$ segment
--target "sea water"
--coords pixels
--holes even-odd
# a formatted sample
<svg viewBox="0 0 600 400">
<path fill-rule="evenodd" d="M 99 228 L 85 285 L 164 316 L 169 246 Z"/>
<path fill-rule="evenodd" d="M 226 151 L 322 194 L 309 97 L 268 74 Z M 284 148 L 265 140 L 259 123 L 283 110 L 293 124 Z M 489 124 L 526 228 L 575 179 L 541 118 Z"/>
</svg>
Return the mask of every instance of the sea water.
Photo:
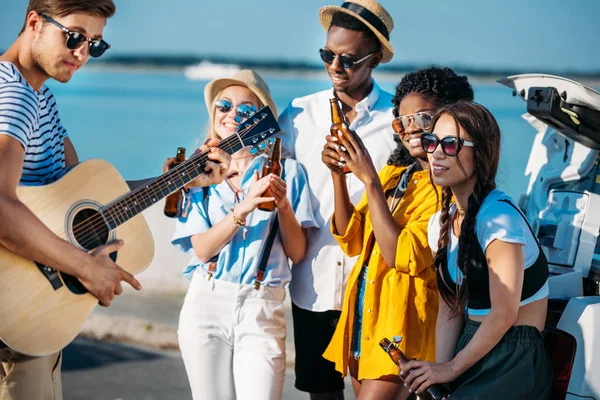
<svg viewBox="0 0 600 400">
<path fill-rule="evenodd" d="M 179 72 L 128 70 L 115 71 L 103 70 L 84 70 L 77 73 L 67 85 L 52 81 L 48 83 L 57 100 L 62 124 L 66 127 L 78 153 L 80 160 L 95 158 L 105 159 L 116 167 L 127 181 L 160 175 L 165 158 L 175 156 L 177 147 L 186 147 L 188 155 L 206 136 L 208 117 L 202 91 L 208 80 L 190 80 Z M 520 117 L 526 110 L 525 101 L 511 95 L 511 90 L 490 80 L 486 83 L 474 83 L 475 100 L 488 108 L 498 120 L 502 133 L 501 161 L 497 180 L 499 188 L 506 191 L 515 199 L 526 190 L 528 178 L 523 175 L 536 131 Z M 264 75 L 280 113 L 291 99 L 329 88 L 330 82 L 323 71 L 323 77 Z M 382 88 L 393 93 L 401 76 L 396 77 L 385 77 L 377 81 Z"/>
</svg>

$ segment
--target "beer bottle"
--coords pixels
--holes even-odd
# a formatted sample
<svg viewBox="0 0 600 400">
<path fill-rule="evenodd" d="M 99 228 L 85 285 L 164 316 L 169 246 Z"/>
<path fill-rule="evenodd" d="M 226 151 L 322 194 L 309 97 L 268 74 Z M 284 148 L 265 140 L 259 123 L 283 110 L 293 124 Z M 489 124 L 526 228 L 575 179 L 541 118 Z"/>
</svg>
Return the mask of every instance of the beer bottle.
<svg viewBox="0 0 600 400">
<path fill-rule="evenodd" d="M 379 343 L 382 348 L 390 357 L 395 364 L 402 368 L 410 361 L 397 346 L 387 338 L 383 338 Z M 415 395 L 421 400 L 439 400 L 450 395 L 450 391 L 446 389 L 443 385 L 435 384 L 426 389 L 425 391 Z"/>
<path fill-rule="evenodd" d="M 268 149 L 269 153 L 268 157 L 263 166 L 261 177 L 264 177 L 271 173 L 281 177 L 281 138 L 273 138 L 269 140 Z M 257 208 L 263 211 L 275 211 L 275 202 L 273 201 L 260 203 Z M 262 197 L 273 197 L 272 190 L 268 189 L 263 193 Z"/>
<path fill-rule="evenodd" d="M 181 190 L 177 190 L 177 191 L 167 196 L 164 208 L 164 213 L 167 217 L 174 218 L 179 217 L 181 213 L 181 207 L 182 199 Z M 172 168 L 185 160 L 185 148 L 179 147 L 177 150 L 176 159 L 174 164 Z"/>
<path fill-rule="evenodd" d="M 339 137 L 338 131 L 344 135 L 347 140 L 348 138 L 347 133 L 342 126 L 345 122 L 347 127 L 348 125 L 346 122 L 345 116 L 343 115 L 342 110 L 339 104 L 339 100 L 335 97 L 330 99 L 331 120 L 332 122 L 330 129 L 331 135 L 335 137 Z M 346 174 L 351 172 L 350 168 L 346 165 L 338 170 L 341 173 Z"/>
</svg>

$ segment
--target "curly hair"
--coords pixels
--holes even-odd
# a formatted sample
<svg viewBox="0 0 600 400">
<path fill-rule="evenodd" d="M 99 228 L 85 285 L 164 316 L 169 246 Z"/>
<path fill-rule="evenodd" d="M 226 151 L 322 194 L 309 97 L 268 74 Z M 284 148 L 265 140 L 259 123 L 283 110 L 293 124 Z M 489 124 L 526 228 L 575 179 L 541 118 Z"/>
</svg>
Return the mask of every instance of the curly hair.
<svg viewBox="0 0 600 400">
<path fill-rule="evenodd" d="M 394 117 L 399 117 L 399 112 L 400 104 L 403 98 L 412 93 L 417 93 L 425 97 L 434 104 L 436 108 L 462 100 L 469 101 L 473 101 L 474 96 L 472 88 L 468 81 L 466 76 L 457 75 L 451 68 L 433 66 L 428 68 L 419 70 L 405 75 L 397 86 L 395 95 L 392 101 L 394 107 L 393 110 Z M 399 137 L 395 136 L 394 138 L 398 146 L 392 153 L 388 160 L 388 165 L 404 166 L 412 164 L 415 160 L 403 145 Z"/>
<path fill-rule="evenodd" d="M 485 198 L 496 186 L 495 178 L 497 173 L 500 153 L 500 129 L 493 115 L 484 107 L 475 103 L 463 101 L 441 107 L 435 115 L 432 124 L 432 130 L 442 115 L 447 115 L 453 118 L 458 132 L 462 130 L 466 132 L 471 136 L 473 143 L 473 158 L 476 181 L 473 191 L 469 197 L 464 219 L 461 224 L 458 248 L 458 266 L 463 275 L 468 278 L 467 271 L 471 268 L 479 268 L 483 265 L 487 265 L 483 251 L 474 247 L 479 245 L 475 229 L 477 214 Z M 449 211 L 452 193 L 449 187 L 443 187 L 442 204 L 440 215 L 440 234 L 438 242 L 438 247 L 434 260 L 439 291 L 441 296 L 451 310 L 451 315 L 456 316 L 463 312 L 468 294 L 468 279 L 464 280 L 462 285 L 453 290 L 443 279 L 443 268 L 447 268 L 447 251 L 453 218 Z"/>
</svg>

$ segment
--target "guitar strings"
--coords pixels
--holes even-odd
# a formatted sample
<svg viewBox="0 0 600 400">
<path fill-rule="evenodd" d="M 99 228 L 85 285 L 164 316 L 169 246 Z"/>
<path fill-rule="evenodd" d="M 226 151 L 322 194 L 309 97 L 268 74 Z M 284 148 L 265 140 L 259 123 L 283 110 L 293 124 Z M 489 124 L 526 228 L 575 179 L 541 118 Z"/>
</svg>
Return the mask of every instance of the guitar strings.
<svg viewBox="0 0 600 400">
<path fill-rule="evenodd" d="M 128 193 L 119 199 L 117 199 L 101 208 L 98 213 L 76 224 L 73 228 L 73 233 L 75 237 L 82 236 L 78 241 L 81 246 L 85 248 L 93 243 L 95 234 L 97 233 L 98 228 L 102 229 L 106 225 L 102 216 L 102 212 L 107 210 L 113 204 L 124 200 L 128 197 L 133 195 L 135 197 L 139 194 L 141 195 L 137 197 L 138 201 L 145 201 L 151 198 L 153 194 L 141 194 L 146 191 L 148 186 L 158 183 L 162 180 L 162 176 L 150 182 L 146 185 L 132 192 Z M 117 207 L 114 212 L 109 211 L 108 215 L 116 222 L 122 221 L 123 222 L 129 219 Z M 204 165 L 208 159 L 209 149 L 195 155 L 190 158 L 194 162 L 199 161 Z M 177 166 L 168 171 L 175 174 L 182 169 Z"/>
<path fill-rule="evenodd" d="M 194 169 L 198 176 L 202 174 L 194 164 L 199 160 L 201 164 L 197 167 L 205 166 L 210 150 L 209 149 L 192 156 L 186 163 L 180 164 L 171 169 L 168 173 L 164 174 L 140 188 L 123 196 L 104 206 L 99 213 L 80 222 L 73 228 L 74 236 L 83 235 L 79 243 L 82 247 L 86 248 L 95 241 L 93 236 L 97 234 L 98 228 L 107 227 L 102 216 L 102 211 L 108 211 L 111 218 L 116 222 L 123 223 L 132 217 L 127 216 L 128 211 L 117 208 L 113 212 L 108 208 L 117 203 L 124 201 L 125 207 L 138 206 L 140 201 L 145 201 L 151 198 L 157 194 L 154 190 L 153 193 L 144 193 L 150 190 L 151 185 L 159 183 L 165 183 L 168 176 L 176 176 L 182 170 L 187 173 Z M 250 130 L 256 127 L 256 122 L 255 125 L 245 128 L 236 134 L 225 139 L 219 144 L 218 148 L 228 146 L 233 153 L 234 148 L 230 142 L 236 142 L 236 139 L 243 143 L 238 135 L 244 135 Z M 251 139 L 263 133 L 259 133 L 248 138 Z M 164 197 L 162 190 L 160 195 Z"/>
</svg>

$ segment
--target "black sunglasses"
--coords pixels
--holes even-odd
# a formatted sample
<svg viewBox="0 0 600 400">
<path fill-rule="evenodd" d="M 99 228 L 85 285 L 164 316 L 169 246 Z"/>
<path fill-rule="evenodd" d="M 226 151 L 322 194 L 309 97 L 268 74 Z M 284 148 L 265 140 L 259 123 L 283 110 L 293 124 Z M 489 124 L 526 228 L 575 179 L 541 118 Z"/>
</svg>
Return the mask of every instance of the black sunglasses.
<svg viewBox="0 0 600 400">
<path fill-rule="evenodd" d="M 345 55 L 337 55 L 327 48 L 323 48 L 319 50 L 322 61 L 328 64 L 332 64 L 335 58 L 338 57 L 340 63 L 344 69 L 351 69 L 356 65 L 364 61 L 376 53 L 371 53 L 362 58 L 358 60 L 355 60 Z"/>
<path fill-rule="evenodd" d="M 242 119 L 246 119 L 252 116 L 257 110 L 257 106 L 242 103 L 237 106 L 236 111 L 236 115 L 235 120 L 239 123 Z M 215 103 L 215 107 L 222 113 L 226 113 L 230 112 L 233 108 L 233 104 L 230 100 L 226 99 L 220 99 Z"/>
<path fill-rule="evenodd" d="M 439 144 L 441 146 L 442 150 L 445 155 L 450 156 L 456 156 L 460 151 L 463 146 L 473 147 L 473 143 L 462 138 L 455 136 L 447 136 L 442 139 L 440 139 L 432 133 L 423 133 L 421 136 L 421 143 L 423 150 L 427 153 L 434 153 Z"/>
<path fill-rule="evenodd" d="M 102 39 L 90 39 L 78 32 L 72 31 L 62 25 L 48 16 L 43 14 L 38 14 L 42 17 L 62 30 L 67 35 L 66 47 L 72 50 L 80 48 L 85 42 L 89 42 L 89 53 L 92 58 L 97 58 L 103 55 L 107 49 L 112 47 Z"/>
</svg>

